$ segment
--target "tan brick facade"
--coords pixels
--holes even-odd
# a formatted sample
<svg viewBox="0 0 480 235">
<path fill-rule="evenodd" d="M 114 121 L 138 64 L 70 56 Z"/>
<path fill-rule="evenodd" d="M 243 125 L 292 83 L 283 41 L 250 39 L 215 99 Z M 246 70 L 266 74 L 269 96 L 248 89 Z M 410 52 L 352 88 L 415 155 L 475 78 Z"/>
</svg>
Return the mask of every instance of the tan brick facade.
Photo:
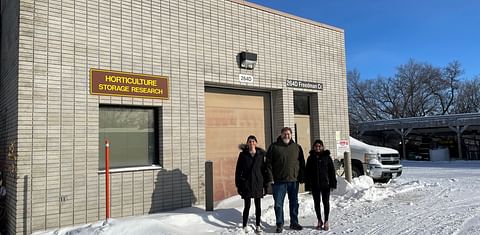
<svg viewBox="0 0 480 235">
<path fill-rule="evenodd" d="M 313 93 L 313 138 L 322 138 L 327 146 L 335 150 L 335 131 L 341 131 L 343 139 L 348 137 L 348 122 L 344 38 L 343 30 L 295 17 L 239 0 L 135 0 L 131 1 L 111 0 L 65 0 L 59 1 L 37 0 L 1 1 L 17 3 L 19 8 L 18 73 L 6 73 L 3 68 L 4 48 L 2 44 L 1 109 L 18 110 L 18 114 L 1 114 L 2 123 L 15 126 L 18 130 L 2 129 L 0 149 L 4 149 L 7 142 L 15 140 L 17 144 L 18 166 L 16 185 L 12 180 L 9 189 L 16 199 L 15 212 L 11 212 L 9 230 L 19 234 L 100 220 L 105 217 L 104 198 L 104 174 L 98 170 L 99 140 L 99 104 L 110 104 L 156 107 L 161 109 L 161 133 L 160 154 L 162 169 L 120 171 L 112 173 L 112 217 L 119 217 L 144 214 L 204 203 L 205 121 L 204 94 L 206 86 L 216 86 L 272 92 L 273 127 L 276 136 L 282 126 L 293 126 L 293 91 Z M 89 95 L 89 72 L 91 68 L 167 76 L 170 80 L 170 98 L 165 100 Z M 239 69 L 235 55 L 246 50 L 258 54 L 258 62 L 254 70 Z M 285 87 L 286 79 L 324 83 L 323 91 Z M 239 83 L 238 74 L 254 75 L 254 83 L 246 85 Z"/>
</svg>

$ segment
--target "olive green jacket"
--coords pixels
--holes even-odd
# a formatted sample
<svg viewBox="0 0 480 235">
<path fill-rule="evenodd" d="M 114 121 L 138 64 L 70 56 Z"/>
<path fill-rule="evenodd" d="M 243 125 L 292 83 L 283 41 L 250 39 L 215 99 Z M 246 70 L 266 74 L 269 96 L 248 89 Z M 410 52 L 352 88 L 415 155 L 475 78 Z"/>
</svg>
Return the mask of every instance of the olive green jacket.
<svg viewBox="0 0 480 235">
<path fill-rule="evenodd" d="M 292 140 L 286 145 L 281 138 L 282 137 L 278 137 L 276 142 L 271 144 L 266 154 L 266 158 L 267 176 L 265 182 L 293 182 L 297 181 L 304 184 L 305 161 L 303 153 L 302 147 L 296 143 Z"/>
</svg>

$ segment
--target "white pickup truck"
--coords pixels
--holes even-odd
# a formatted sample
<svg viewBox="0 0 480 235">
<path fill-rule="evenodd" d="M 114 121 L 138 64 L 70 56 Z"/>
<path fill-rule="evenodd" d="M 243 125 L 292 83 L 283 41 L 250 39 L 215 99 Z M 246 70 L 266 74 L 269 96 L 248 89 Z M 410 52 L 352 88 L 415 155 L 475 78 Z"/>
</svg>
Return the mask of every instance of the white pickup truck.
<svg viewBox="0 0 480 235">
<path fill-rule="evenodd" d="M 350 149 L 352 165 L 352 178 L 365 174 L 371 177 L 376 181 L 387 182 L 392 178 L 400 176 L 402 173 L 402 166 L 400 163 L 400 158 L 399 153 L 397 150 L 389 148 L 370 145 L 362 142 L 350 136 Z M 340 163 L 343 167 L 343 158 Z"/>
</svg>

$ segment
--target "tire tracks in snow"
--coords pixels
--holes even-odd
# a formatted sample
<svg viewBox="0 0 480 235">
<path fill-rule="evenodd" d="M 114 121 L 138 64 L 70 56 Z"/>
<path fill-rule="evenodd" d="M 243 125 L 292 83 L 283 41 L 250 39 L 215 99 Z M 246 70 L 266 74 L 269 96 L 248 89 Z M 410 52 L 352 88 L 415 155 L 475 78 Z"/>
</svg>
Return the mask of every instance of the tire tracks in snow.
<svg viewBox="0 0 480 235">
<path fill-rule="evenodd" d="M 450 192 L 456 192 L 450 188 L 445 188 L 438 192 L 435 192 L 435 188 L 440 185 L 436 184 L 427 186 L 425 190 L 419 190 L 418 192 L 399 195 L 386 201 L 395 201 L 389 203 L 393 206 L 406 201 L 404 197 L 408 198 L 410 196 L 414 199 L 422 198 L 415 203 L 411 202 L 406 205 L 412 207 L 408 214 L 396 215 L 392 218 L 390 223 L 382 223 L 369 230 L 366 234 L 453 234 L 458 228 L 462 228 L 465 220 L 472 214 L 480 213 L 480 196 L 475 196 L 468 198 L 457 200 L 451 200 Z M 383 208 L 376 213 L 386 214 Z M 466 223 L 471 229 L 471 223 Z M 409 210 L 401 209 L 404 212 Z M 465 231 L 470 231 L 470 228 Z M 413 208 L 416 204 L 418 206 Z"/>
<path fill-rule="evenodd" d="M 451 234 L 459 230 L 463 231 L 462 227 L 467 226 L 472 227 L 470 223 L 463 225 L 473 215 L 480 213 L 480 196 L 476 196 L 475 192 L 475 188 L 455 187 L 456 185 L 441 180 L 442 184 L 438 183 L 432 184 L 424 183 L 424 187 L 419 187 L 413 190 L 402 192 L 379 201 L 363 203 L 347 208 L 336 208 L 333 220 L 331 233 L 336 234 L 356 234 L 360 231 L 365 234 Z M 471 231 L 472 229 L 466 229 L 466 231 Z"/>
<path fill-rule="evenodd" d="M 460 230 L 453 234 L 456 235 L 466 235 L 475 234 L 479 232 L 480 230 L 480 216 L 474 216 L 465 221 L 465 222 Z"/>
</svg>

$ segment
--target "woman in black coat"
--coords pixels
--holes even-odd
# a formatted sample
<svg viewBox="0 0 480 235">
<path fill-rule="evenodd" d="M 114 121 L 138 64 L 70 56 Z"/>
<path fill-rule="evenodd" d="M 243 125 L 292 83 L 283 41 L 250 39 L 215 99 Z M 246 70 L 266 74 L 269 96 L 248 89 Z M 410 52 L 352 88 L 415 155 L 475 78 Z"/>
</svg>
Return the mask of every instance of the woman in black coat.
<svg viewBox="0 0 480 235">
<path fill-rule="evenodd" d="M 235 176 L 235 183 L 238 192 L 244 200 L 245 207 L 243 213 L 243 227 L 245 228 L 247 224 L 251 202 L 251 198 L 254 198 L 256 219 L 256 228 L 257 232 L 261 232 L 260 222 L 261 214 L 261 199 L 264 194 L 264 175 L 266 170 L 264 161 L 265 153 L 263 149 L 256 147 L 257 143 L 257 138 L 252 135 L 247 138 L 247 144 L 240 145 L 241 152 L 240 153 L 237 162 Z"/>
<path fill-rule="evenodd" d="M 329 230 L 329 226 L 328 221 L 330 208 L 329 203 L 330 191 L 336 188 L 337 184 L 335 171 L 332 159 L 329 150 L 325 150 L 322 140 L 316 140 L 313 145 L 306 163 L 306 177 L 305 184 L 306 190 L 311 190 L 314 201 L 314 206 L 318 221 L 317 229 Z M 322 221 L 320 206 L 320 201 L 323 201 L 325 220 Z"/>
</svg>

